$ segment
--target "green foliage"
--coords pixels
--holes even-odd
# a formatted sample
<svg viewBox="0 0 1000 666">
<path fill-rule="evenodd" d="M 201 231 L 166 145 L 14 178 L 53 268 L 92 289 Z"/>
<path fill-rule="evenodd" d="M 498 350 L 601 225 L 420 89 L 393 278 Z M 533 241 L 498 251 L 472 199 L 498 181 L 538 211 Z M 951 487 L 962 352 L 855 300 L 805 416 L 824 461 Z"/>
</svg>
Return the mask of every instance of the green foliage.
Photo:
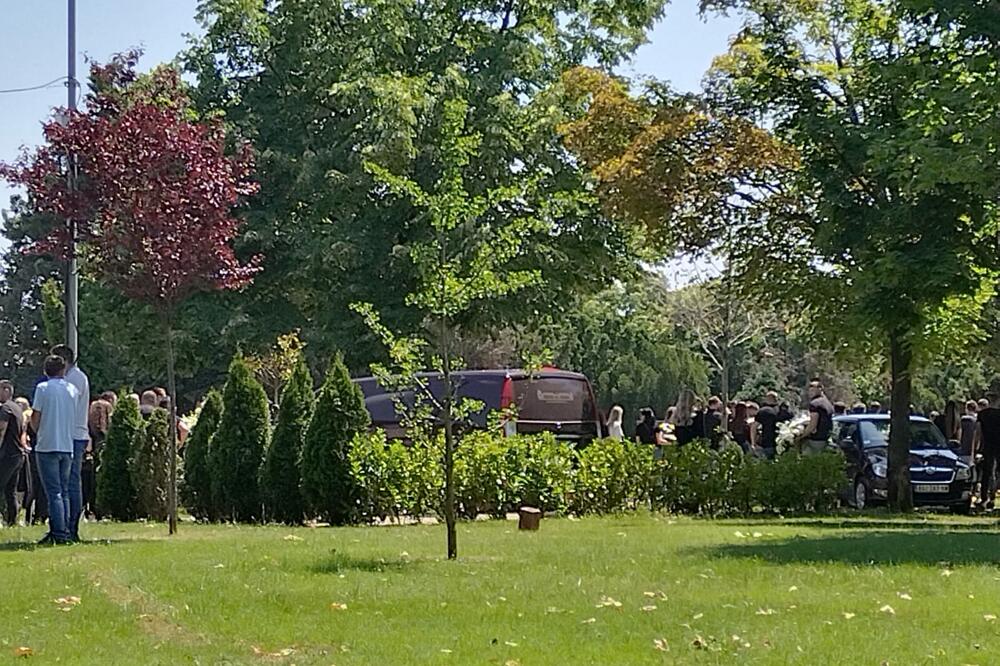
<svg viewBox="0 0 1000 666">
<path fill-rule="evenodd" d="M 331 364 L 319 393 L 304 439 L 301 459 L 302 493 L 311 511 L 332 524 L 347 524 L 358 520 L 359 491 L 351 476 L 350 449 L 355 436 L 366 429 L 370 420 L 360 388 L 352 382 L 341 357 L 337 356 Z"/>
<path fill-rule="evenodd" d="M 146 421 L 144 430 L 139 434 L 130 467 L 131 480 L 136 492 L 136 511 L 137 517 L 160 521 L 165 520 L 168 512 L 167 499 L 167 490 L 169 478 L 169 461 L 168 438 L 169 416 L 166 410 L 156 409 Z"/>
<path fill-rule="evenodd" d="M 259 475 L 270 433 L 268 401 L 263 388 L 242 357 L 238 356 L 232 360 L 222 398 L 223 404 L 222 414 L 217 431 L 210 443 L 210 455 L 212 474 L 212 495 L 220 518 L 237 521 L 250 521 L 263 519 L 261 497 L 258 482 Z"/>
<path fill-rule="evenodd" d="M 653 282 L 651 276 L 644 276 L 632 282 L 617 285 L 579 303 L 575 309 L 543 329 L 541 336 L 554 349 L 556 366 L 583 372 L 592 381 L 598 405 L 606 409 L 617 403 L 624 408 L 627 428 L 641 407 L 653 407 L 658 412 L 686 386 L 702 394 L 708 387 L 706 363 L 690 348 L 678 329 L 670 324 L 663 302 L 664 289 Z"/>
<path fill-rule="evenodd" d="M 471 519 L 480 514 L 502 517 L 524 505 L 534 506 L 545 511 L 565 511 L 572 490 L 574 457 L 572 448 L 565 443 L 557 442 L 551 434 L 534 437 L 522 436 L 511 438 L 499 438 L 487 432 L 476 432 L 464 437 L 457 449 L 455 462 L 456 498 L 462 514 Z"/>
<path fill-rule="evenodd" d="M 683 447 L 666 447 L 663 457 L 659 460 L 655 504 L 671 512 L 710 515 L 731 513 L 749 506 L 734 489 L 739 482 L 745 464 L 742 452 L 737 447 L 727 447 L 720 451 L 713 450 L 703 442 L 694 442 Z"/>
<path fill-rule="evenodd" d="M 846 485 L 843 456 L 835 452 L 826 452 L 810 456 L 800 455 L 792 450 L 780 456 L 772 463 L 752 461 L 746 465 L 744 487 L 749 488 L 752 505 L 780 513 L 823 512 L 835 506 L 838 494 Z"/>
<path fill-rule="evenodd" d="M 122 392 L 111 418 L 109 432 L 102 449 L 100 465 L 97 474 L 97 502 L 104 514 L 116 520 L 122 521 L 133 520 L 136 516 L 136 492 L 130 471 L 132 458 L 139 438 L 144 436 L 144 424 L 136 403 Z"/>
<path fill-rule="evenodd" d="M 443 444 L 438 440 L 419 439 L 409 444 L 398 441 L 387 442 L 384 431 L 359 433 L 353 441 L 349 455 L 352 476 L 358 490 L 360 518 L 367 521 L 383 520 L 389 517 L 398 519 L 403 516 L 420 517 L 432 512 L 439 513 L 443 486 L 441 463 Z"/>
<path fill-rule="evenodd" d="M 305 515 L 305 507 L 301 489 L 302 482 L 301 467 L 303 440 L 312 416 L 314 399 L 311 374 L 300 351 L 295 353 L 290 365 L 290 374 L 282 390 L 276 427 L 261 470 L 260 485 L 268 519 L 291 524 L 301 524 Z"/>
<path fill-rule="evenodd" d="M 218 429 L 223 407 L 221 393 L 213 388 L 206 396 L 195 424 L 186 442 L 183 450 L 185 475 L 180 497 L 183 504 L 195 519 L 214 520 L 216 516 L 216 506 L 213 500 L 212 492 L 211 441 Z"/>
<path fill-rule="evenodd" d="M 609 513 L 640 508 L 648 501 L 654 468 L 651 447 L 628 441 L 606 439 L 592 442 L 578 454 L 573 501 L 570 508 L 577 513 Z"/>
</svg>

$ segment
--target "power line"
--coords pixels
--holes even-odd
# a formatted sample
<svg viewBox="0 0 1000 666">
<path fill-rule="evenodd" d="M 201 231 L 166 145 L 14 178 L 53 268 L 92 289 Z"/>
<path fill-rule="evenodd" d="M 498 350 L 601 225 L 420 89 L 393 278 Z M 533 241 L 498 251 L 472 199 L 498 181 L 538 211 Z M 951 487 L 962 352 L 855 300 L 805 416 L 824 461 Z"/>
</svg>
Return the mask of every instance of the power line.
<svg viewBox="0 0 1000 666">
<path fill-rule="evenodd" d="M 55 84 L 64 82 L 69 80 L 67 76 L 61 76 L 61 77 L 40 85 L 21 88 L 5 89 L 0 89 L 0 94 L 7 94 L 27 92 L 53 87 Z"/>
</svg>

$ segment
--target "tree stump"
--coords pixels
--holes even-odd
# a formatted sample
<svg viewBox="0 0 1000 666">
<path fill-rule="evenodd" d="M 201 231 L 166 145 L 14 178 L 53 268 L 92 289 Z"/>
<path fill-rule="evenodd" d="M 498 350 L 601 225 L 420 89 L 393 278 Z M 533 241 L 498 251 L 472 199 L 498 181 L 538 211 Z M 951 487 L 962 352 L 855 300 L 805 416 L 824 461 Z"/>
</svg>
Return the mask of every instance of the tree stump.
<svg viewBox="0 0 1000 666">
<path fill-rule="evenodd" d="M 537 531 L 540 526 L 540 521 L 542 517 L 542 510 L 532 507 L 521 507 L 519 511 L 519 530 L 528 530 Z"/>
</svg>

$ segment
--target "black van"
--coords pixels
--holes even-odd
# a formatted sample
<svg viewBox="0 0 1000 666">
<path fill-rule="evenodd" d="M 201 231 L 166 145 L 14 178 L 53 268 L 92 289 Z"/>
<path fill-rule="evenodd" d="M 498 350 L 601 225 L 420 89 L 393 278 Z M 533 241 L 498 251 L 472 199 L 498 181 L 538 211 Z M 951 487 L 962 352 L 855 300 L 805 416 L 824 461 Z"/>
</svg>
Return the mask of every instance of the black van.
<svg viewBox="0 0 1000 666">
<path fill-rule="evenodd" d="M 483 407 L 469 417 L 463 427 L 483 429 L 487 426 L 490 413 L 513 407 L 517 418 L 506 423 L 504 430 L 509 435 L 551 432 L 561 439 L 584 445 L 603 434 L 591 384 L 585 375 L 548 367 L 532 373 L 521 369 L 455 371 L 453 375 L 457 399 L 468 398 L 483 403 Z M 382 387 L 374 377 L 354 379 L 362 390 L 373 426 L 384 429 L 389 438 L 406 438 L 396 403 L 413 406 L 416 398 L 412 389 L 400 392 L 393 392 Z M 418 377 L 426 382 L 435 399 L 440 399 L 444 392 L 444 382 L 440 373 L 421 373 Z"/>
</svg>

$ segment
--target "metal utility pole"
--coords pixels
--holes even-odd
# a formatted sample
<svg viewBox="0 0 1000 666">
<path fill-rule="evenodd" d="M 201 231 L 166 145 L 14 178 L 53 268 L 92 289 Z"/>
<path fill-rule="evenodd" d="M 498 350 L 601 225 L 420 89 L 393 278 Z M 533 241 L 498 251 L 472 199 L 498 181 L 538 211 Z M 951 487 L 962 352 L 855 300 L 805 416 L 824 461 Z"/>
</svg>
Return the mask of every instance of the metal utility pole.
<svg viewBox="0 0 1000 666">
<path fill-rule="evenodd" d="M 69 245 L 66 267 L 64 300 L 65 310 L 65 342 L 76 354 L 79 359 L 80 351 L 78 345 L 78 274 L 76 252 L 76 227 L 75 220 L 67 219 Z M 76 77 L 76 61 L 77 57 L 76 38 L 76 0 L 68 0 L 68 68 L 67 83 L 68 97 L 67 106 L 71 113 L 77 107 L 78 83 Z M 75 188 L 76 166 L 75 155 L 68 155 L 67 168 L 68 187 L 71 192 Z"/>
</svg>

